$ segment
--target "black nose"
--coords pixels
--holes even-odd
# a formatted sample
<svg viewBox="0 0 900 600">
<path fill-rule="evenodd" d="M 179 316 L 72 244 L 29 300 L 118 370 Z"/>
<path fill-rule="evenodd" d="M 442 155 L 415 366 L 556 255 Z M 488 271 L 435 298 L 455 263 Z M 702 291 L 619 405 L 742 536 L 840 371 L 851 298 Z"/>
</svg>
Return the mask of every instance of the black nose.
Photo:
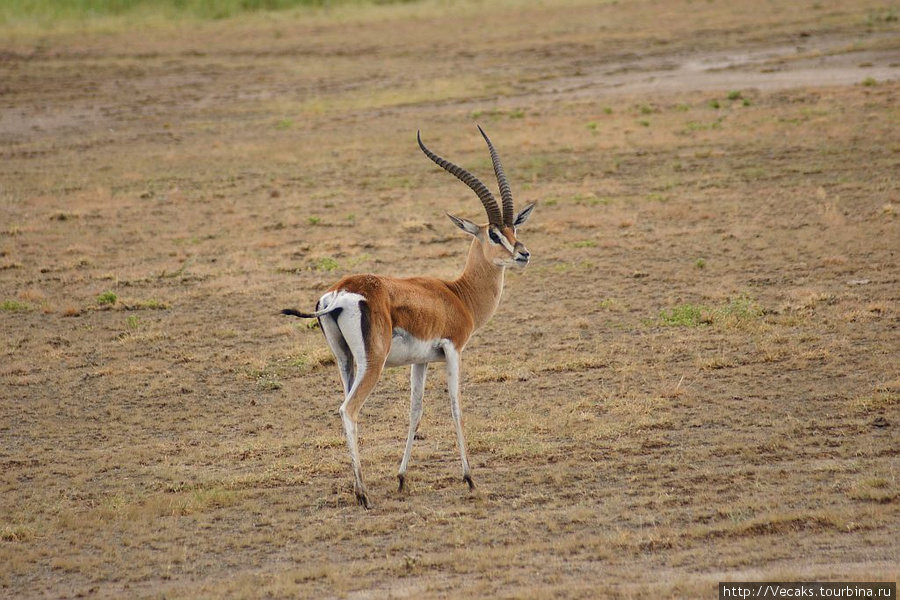
<svg viewBox="0 0 900 600">
<path fill-rule="evenodd" d="M 524 258 L 526 258 L 526 259 L 530 257 L 530 252 L 526 250 L 522 250 L 524 251 L 519 251 L 519 255 Z"/>
</svg>

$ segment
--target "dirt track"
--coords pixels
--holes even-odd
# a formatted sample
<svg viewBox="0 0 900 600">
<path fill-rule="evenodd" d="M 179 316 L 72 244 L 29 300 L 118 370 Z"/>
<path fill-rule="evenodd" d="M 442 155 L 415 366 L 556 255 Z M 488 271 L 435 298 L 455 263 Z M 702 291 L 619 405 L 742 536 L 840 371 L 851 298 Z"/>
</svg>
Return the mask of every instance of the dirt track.
<svg viewBox="0 0 900 600">
<path fill-rule="evenodd" d="M 10 597 L 545 597 L 713 597 L 720 579 L 898 579 L 900 364 L 898 359 L 900 51 L 897 22 L 882 4 L 784 3 L 766 13 L 720 3 L 658 2 L 518 8 L 515 21 L 500 8 L 393 8 L 387 17 L 267 19 L 182 26 L 141 35 L 125 33 L 12 38 L 0 44 L 0 303 L 0 591 Z M 460 479 L 441 366 L 430 371 L 422 432 L 410 468 L 410 494 L 394 493 L 408 410 L 408 371 L 390 370 L 362 412 L 362 455 L 375 509 L 356 508 L 338 415 L 339 381 L 320 334 L 276 315 L 284 306 L 308 307 L 341 274 L 364 271 L 454 277 L 462 267 L 467 243 L 442 213 L 482 219 L 476 197 L 421 156 L 414 142 L 417 127 L 435 150 L 489 179 L 490 163 L 472 121 L 485 126 L 501 152 L 519 205 L 541 203 L 521 235 L 535 257 L 531 268 L 509 276 L 500 309 L 463 355 L 463 408 L 478 494 L 468 495 Z"/>
</svg>

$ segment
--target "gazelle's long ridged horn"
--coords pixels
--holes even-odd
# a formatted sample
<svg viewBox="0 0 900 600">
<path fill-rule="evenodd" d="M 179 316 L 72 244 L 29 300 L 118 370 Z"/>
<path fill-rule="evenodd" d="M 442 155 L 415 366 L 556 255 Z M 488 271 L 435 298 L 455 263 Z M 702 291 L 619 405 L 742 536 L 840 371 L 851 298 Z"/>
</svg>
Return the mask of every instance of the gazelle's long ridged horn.
<svg viewBox="0 0 900 600">
<path fill-rule="evenodd" d="M 466 170 L 440 157 L 427 148 L 422 141 L 421 136 L 419 131 L 417 131 L 417 138 L 418 144 L 421 149 L 433 162 L 453 175 L 472 189 L 478 196 L 484 206 L 490 223 L 499 227 L 503 225 L 503 216 L 495 198 L 482 181 Z"/>
<path fill-rule="evenodd" d="M 503 224 L 512 228 L 514 219 L 514 204 L 511 190 L 500 160 L 499 155 L 484 130 L 478 125 L 479 130 L 486 142 L 491 156 L 493 166 L 499 185 L 502 202 Z"/>
</svg>

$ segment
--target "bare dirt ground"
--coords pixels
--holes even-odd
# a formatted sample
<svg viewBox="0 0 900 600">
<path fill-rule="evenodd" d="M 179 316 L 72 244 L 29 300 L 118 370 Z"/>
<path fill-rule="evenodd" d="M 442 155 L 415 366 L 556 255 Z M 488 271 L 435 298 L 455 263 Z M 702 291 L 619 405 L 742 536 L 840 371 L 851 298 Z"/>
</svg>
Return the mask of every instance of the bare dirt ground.
<svg viewBox="0 0 900 600">
<path fill-rule="evenodd" d="M 12 598 L 119 597 L 506 597 L 713 598 L 718 580 L 897 579 L 900 559 L 900 217 L 900 33 L 896 5 L 879 1 L 744 3 L 661 0 L 605 3 L 434 4 L 157 27 L 11 34 L 0 40 L 0 596 Z M 432 368 L 406 495 L 395 491 L 408 411 L 408 371 L 389 370 L 362 412 L 362 462 L 375 508 L 356 507 L 339 418 L 339 380 L 319 331 L 277 315 L 283 307 L 310 308 L 329 283 L 351 271 L 453 277 L 461 270 L 468 243 L 443 212 L 483 219 L 475 196 L 424 158 L 414 144 L 417 127 L 435 150 L 490 180 L 490 161 L 473 124 L 484 125 L 501 152 L 519 204 L 540 202 L 521 236 L 535 257 L 531 267 L 509 277 L 499 311 L 463 355 L 463 407 L 478 493 L 469 494 L 461 480 L 441 367 Z"/>
</svg>

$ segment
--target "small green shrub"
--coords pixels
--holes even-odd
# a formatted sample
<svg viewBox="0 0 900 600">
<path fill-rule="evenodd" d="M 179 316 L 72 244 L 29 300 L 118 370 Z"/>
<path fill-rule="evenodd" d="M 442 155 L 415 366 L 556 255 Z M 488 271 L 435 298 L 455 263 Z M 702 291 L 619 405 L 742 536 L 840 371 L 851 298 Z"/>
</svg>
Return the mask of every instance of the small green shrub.
<svg viewBox="0 0 900 600">
<path fill-rule="evenodd" d="M 329 257 L 325 257 L 316 262 L 315 269 L 319 271 L 324 271 L 328 272 L 336 270 L 338 267 L 338 262 L 334 259 Z"/>
<path fill-rule="evenodd" d="M 28 304 L 14 300 L 4 300 L 0 305 L 0 310 L 12 312 L 21 312 L 30 310 L 30 306 Z"/>
<path fill-rule="evenodd" d="M 661 324 L 667 326 L 696 327 L 702 325 L 709 324 L 711 320 L 708 307 L 700 305 L 685 304 L 674 307 L 668 311 L 662 311 L 659 316 L 659 320 Z"/>
<path fill-rule="evenodd" d="M 111 291 L 107 291 L 97 296 L 96 300 L 99 305 L 104 306 L 110 306 L 115 304 L 118 300 L 117 294 Z"/>
</svg>

